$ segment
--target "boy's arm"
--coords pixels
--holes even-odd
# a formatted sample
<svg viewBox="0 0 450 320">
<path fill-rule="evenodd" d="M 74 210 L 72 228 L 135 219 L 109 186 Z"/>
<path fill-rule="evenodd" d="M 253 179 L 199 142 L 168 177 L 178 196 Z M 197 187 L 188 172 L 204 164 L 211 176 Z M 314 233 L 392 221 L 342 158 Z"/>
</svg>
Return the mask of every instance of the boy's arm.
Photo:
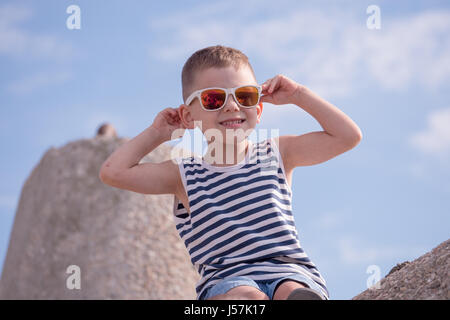
<svg viewBox="0 0 450 320">
<path fill-rule="evenodd" d="M 179 175 L 177 167 L 173 160 L 169 160 L 159 163 L 148 163 L 138 164 L 143 157 L 152 151 L 167 139 L 160 134 L 158 130 L 151 126 L 131 140 L 122 145 L 109 156 L 102 166 L 99 175 L 102 182 L 108 185 L 118 188 L 145 194 L 177 194 Z"/>
<path fill-rule="evenodd" d="M 296 104 L 314 117 L 320 124 L 324 130 L 305 134 L 299 136 L 295 135 L 288 135 L 279 137 L 278 145 L 287 175 L 291 174 L 293 167 L 311 165 L 326 161 L 356 146 L 362 138 L 362 134 L 359 128 L 350 118 L 337 108 L 314 93 L 306 87 L 299 84 L 283 75 L 278 75 L 273 78 L 268 80 L 262 84 L 262 92 L 266 94 L 261 97 L 261 102 L 269 102 L 277 105 L 291 103 Z"/>
<path fill-rule="evenodd" d="M 290 135 L 280 136 L 278 144 L 281 155 L 287 172 L 299 166 L 308 166 L 324 162 L 355 147 L 362 138 L 362 134 L 359 128 L 349 117 L 336 107 L 323 99 L 306 87 L 299 85 L 297 92 L 294 99 L 294 103 L 313 116 L 321 125 L 324 131 L 318 131 L 300 135 Z"/>
</svg>

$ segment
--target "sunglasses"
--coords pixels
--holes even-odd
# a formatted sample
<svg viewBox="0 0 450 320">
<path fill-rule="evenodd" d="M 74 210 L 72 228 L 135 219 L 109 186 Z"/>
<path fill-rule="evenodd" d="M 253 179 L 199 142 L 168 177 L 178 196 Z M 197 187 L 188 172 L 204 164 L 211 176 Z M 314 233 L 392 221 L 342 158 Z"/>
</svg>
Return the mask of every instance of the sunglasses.
<svg viewBox="0 0 450 320">
<path fill-rule="evenodd" d="M 202 108 L 207 111 L 216 111 L 222 109 L 226 104 L 229 94 L 231 93 L 240 107 L 249 108 L 255 107 L 260 102 L 262 87 L 254 85 L 248 85 L 232 88 L 220 88 L 216 87 L 206 88 L 193 92 L 186 100 L 186 105 L 189 105 L 196 97 L 199 98 Z"/>
</svg>

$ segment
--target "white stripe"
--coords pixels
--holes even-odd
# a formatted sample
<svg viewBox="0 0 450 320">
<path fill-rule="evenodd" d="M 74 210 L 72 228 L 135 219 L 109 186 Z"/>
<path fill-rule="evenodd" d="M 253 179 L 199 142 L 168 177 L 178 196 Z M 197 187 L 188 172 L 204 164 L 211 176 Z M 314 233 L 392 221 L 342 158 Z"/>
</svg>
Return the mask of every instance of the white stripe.
<svg viewBox="0 0 450 320">
<path fill-rule="evenodd" d="M 252 233 L 245 235 L 231 242 L 224 246 L 220 247 L 220 249 L 205 255 L 199 263 L 207 259 L 211 256 L 214 256 L 231 248 L 236 247 L 240 243 L 244 242 L 248 240 L 253 239 L 257 236 L 260 237 L 270 237 L 270 235 L 287 229 L 293 231 L 296 227 L 290 226 L 282 225 L 256 235 Z M 231 237 L 241 232 L 264 226 L 281 220 L 275 217 L 266 221 L 263 221 L 253 226 L 247 227 L 241 227 L 218 238 L 210 242 L 205 246 L 195 252 L 196 253 L 192 252 L 193 256 L 193 261 L 198 256 L 202 254 L 219 243 L 226 241 L 226 239 Z M 281 241 L 281 237 L 274 239 L 270 239 L 263 241 L 259 241 L 255 244 L 243 248 L 243 252 L 249 251 L 253 248 L 266 244 L 272 243 L 275 241 Z M 232 255 L 237 255 L 239 251 L 234 251 Z M 292 234 L 287 237 L 292 239 Z M 242 260 L 242 257 L 238 259 Z M 217 263 L 216 261 L 211 263 Z M 256 254 L 257 256 L 261 254 Z"/>
<path fill-rule="evenodd" d="M 207 180 L 208 184 L 214 183 L 228 176 L 238 174 L 244 173 L 248 173 L 249 170 L 253 170 L 259 167 L 266 167 L 277 166 L 278 162 L 276 160 L 271 162 L 259 163 L 256 167 L 256 165 L 249 168 L 242 167 L 232 171 L 228 171 L 220 172 L 212 171 L 207 168 L 203 170 L 206 167 L 200 165 L 200 166 L 189 167 L 185 168 L 185 172 L 189 171 L 189 180 L 204 179 L 215 174 L 222 173 Z M 264 161 L 274 156 L 272 155 L 262 155 L 256 156 L 256 152 L 254 149 L 250 158 L 254 158 L 255 159 L 248 164 L 256 164 L 257 160 Z M 190 189 L 195 189 L 194 185 L 189 185 Z M 196 160 L 201 162 L 201 157 Z M 196 162 L 190 162 L 191 165 Z M 203 171 L 205 172 L 197 172 L 199 171 Z M 202 183 L 201 181 L 196 183 Z"/>
<path fill-rule="evenodd" d="M 241 249 L 232 252 L 233 256 L 227 257 L 219 257 L 210 262 L 213 264 L 217 264 L 219 259 L 223 259 L 223 264 L 230 264 L 257 258 L 265 255 L 273 253 L 277 253 L 286 250 L 291 250 L 293 249 L 292 245 L 288 246 L 277 246 L 273 248 L 269 248 L 257 252 L 252 254 L 245 255 L 241 257 L 235 257 L 245 253 L 254 249 L 258 247 L 276 242 L 281 242 L 289 240 L 294 240 L 291 234 L 287 234 L 287 235 L 275 238 L 276 240 L 272 238 L 261 240 L 257 242 L 254 242 Z M 215 254 L 209 254 L 209 256 L 213 256 L 219 253 L 226 250 L 234 247 L 234 242 L 231 244 L 229 244 L 223 247 L 219 252 L 215 252 Z M 261 235 L 262 236 L 270 237 L 270 235 L 278 232 L 283 230 L 283 227 L 278 227 L 270 233 Z M 242 237 L 242 242 L 250 239 L 255 237 L 254 233 L 253 235 Z M 200 262 L 206 260 L 204 256 Z"/>
<path fill-rule="evenodd" d="M 204 198 L 199 202 L 191 206 L 191 212 L 194 212 L 204 206 L 212 202 L 216 204 L 222 201 L 230 200 L 223 205 L 229 207 L 233 206 L 238 203 L 245 202 L 254 198 L 258 197 L 262 195 L 268 195 L 268 191 L 273 191 L 272 194 L 273 194 L 282 201 L 287 202 L 287 204 L 279 203 L 284 210 L 290 210 L 291 204 L 289 200 L 287 194 L 286 196 L 281 192 L 270 186 L 268 186 L 268 182 L 263 182 L 259 181 L 240 186 L 235 186 L 234 189 L 220 195 L 218 195 L 214 198 Z M 250 189 L 256 189 L 260 187 L 265 187 L 264 189 L 257 191 L 253 191 L 253 193 L 245 195 L 243 193 Z M 201 191 L 201 194 L 195 198 L 199 198 L 207 193 L 207 191 Z M 194 202 L 194 198 L 191 196 L 190 203 Z M 279 183 L 271 181 L 270 183 L 276 185 Z M 238 197 L 237 199 L 232 200 L 233 197 Z M 239 198 L 240 193 L 243 195 Z M 206 209 L 211 211 L 211 208 Z M 199 216 L 196 213 L 195 216 Z M 214 206 L 218 207 L 219 205 Z"/>
<path fill-rule="evenodd" d="M 236 210 L 232 212 L 227 213 L 227 217 L 235 217 L 239 215 L 256 207 L 260 207 L 271 203 L 275 203 L 280 208 L 286 211 L 292 211 L 292 207 L 290 203 L 285 205 L 272 196 L 267 198 L 258 202 L 249 203 Z M 239 204 L 247 202 L 253 199 L 264 195 L 268 195 L 268 189 L 265 189 L 230 201 L 225 204 L 227 208 L 229 208 Z M 223 208 L 223 206 L 219 206 L 211 206 L 203 211 L 194 215 L 191 220 L 193 224 L 215 212 Z M 202 229 L 207 227 L 224 217 L 222 215 L 218 215 L 210 220 L 210 221 L 204 222 L 201 226 Z M 229 195 L 223 197 L 221 196 L 217 197 L 213 202 L 217 203 L 231 196 Z M 277 191 L 272 189 L 275 196 L 282 198 L 280 193 Z M 203 204 L 212 203 L 210 198 L 208 203 L 206 200 Z M 195 210 L 199 210 L 198 209 L 191 209 L 191 213 Z M 290 215 L 284 214 L 287 219 Z M 242 190 L 245 190 L 246 187 L 243 187 Z M 238 191 L 241 191 L 240 187 Z"/>
<path fill-rule="evenodd" d="M 277 208 L 272 207 L 260 211 L 253 214 L 247 217 L 239 219 L 234 220 L 231 222 L 224 221 L 223 226 L 222 224 L 220 230 L 213 229 L 207 232 L 197 239 L 190 244 L 191 247 L 193 247 L 210 237 L 215 233 L 217 233 L 225 229 L 231 225 L 244 223 L 249 222 L 255 219 L 265 215 L 271 213 L 277 212 L 285 220 L 290 222 L 294 222 L 293 216 L 289 216 L 283 213 Z M 203 233 L 205 229 L 218 221 L 223 219 L 225 215 L 218 215 L 218 216 L 211 218 L 201 225 L 202 230 L 198 231 L 199 233 Z M 230 213 L 225 216 L 228 218 L 232 218 L 248 210 L 248 206 L 239 209 L 234 212 Z M 258 202 L 258 206 L 266 204 L 271 202 L 269 198 L 268 201 L 263 201 L 260 205 Z M 228 233 L 225 237 L 231 237 L 235 233 Z M 254 225 L 252 229 L 262 225 L 259 223 Z M 279 216 L 277 220 L 281 220 Z M 197 234 L 197 232 L 194 233 Z"/>
<path fill-rule="evenodd" d="M 214 184 L 219 182 L 219 185 L 214 187 L 209 190 L 210 193 L 213 193 L 217 191 L 230 186 L 239 182 L 246 182 L 251 179 L 256 178 L 262 175 L 261 170 L 256 170 L 261 168 L 261 166 L 256 166 L 251 168 L 239 169 L 235 171 L 231 172 L 225 172 L 222 174 L 214 177 L 210 177 L 207 181 L 196 181 L 188 186 L 189 191 L 193 191 L 201 186 L 206 186 Z M 264 170 L 264 175 L 268 175 L 269 172 L 275 176 L 278 176 L 278 168 L 274 167 L 275 168 L 267 169 L 270 167 L 263 167 L 267 170 Z M 225 180 L 233 176 L 232 180 L 220 183 L 220 181 Z M 243 177 L 235 177 L 241 174 L 248 174 Z M 189 176 L 189 180 L 193 181 L 195 177 Z M 249 171 L 256 171 L 249 175 L 248 176 Z M 213 175 L 210 171 L 207 175 Z M 196 194 L 191 196 L 196 198 Z M 206 176 L 206 174 L 203 175 Z"/>
</svg>

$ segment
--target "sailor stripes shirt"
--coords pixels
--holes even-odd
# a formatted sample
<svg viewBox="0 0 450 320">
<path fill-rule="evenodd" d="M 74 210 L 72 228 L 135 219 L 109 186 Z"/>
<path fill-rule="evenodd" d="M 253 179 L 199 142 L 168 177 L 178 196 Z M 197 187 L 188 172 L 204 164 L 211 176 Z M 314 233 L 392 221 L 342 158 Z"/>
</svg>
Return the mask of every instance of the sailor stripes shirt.
<svg viewBox="0 0 450 320">
<path fill-rule="evenodd" d="M 237 276 L 246 276 L 254 280 L 270 280 L 286 276 L 293 273 L 299 273 L 315 281 L 321 289 L 323 295 L 328 299 L 329 296 L 325 281 L 314 264 L 301 247 L 292 212 L 292 190 L 287 182 L 282 159 L 273 137 L 256 143 L 249 140 L 247 153 L 243 161 L 235 165 L 222 167 L 212 166 L 198 156 L 183 158 L 176 158 L 190 207 L 191 215 L 176 196 L 173 209 L 176 228 L 190 255 L 192 264 L 195 266 L 201 277 L 196 286 L 197 298 L 208 288 L 225 278 Z"/>
</svg>

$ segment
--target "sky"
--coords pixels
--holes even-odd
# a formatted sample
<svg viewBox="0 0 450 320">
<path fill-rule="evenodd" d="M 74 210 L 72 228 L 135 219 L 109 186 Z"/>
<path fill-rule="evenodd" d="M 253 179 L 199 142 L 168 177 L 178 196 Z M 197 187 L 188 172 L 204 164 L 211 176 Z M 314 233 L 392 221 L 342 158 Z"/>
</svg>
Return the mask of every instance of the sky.
<svg viewBox="0 0 450 320">
<path fill-rule="evenodd" d="M 93 137 L 100 123 L 111 122 L 121 137 L 135 137 L 149 126 L 162 109 L 182 105 L 181 70 L 186 60 L 198 49 L 217 44 L 238 48 L 248 56 L 260 84 L 280 73 L 309 88 L 347 114 L 361 129 L 364 139 L 353 149 L 319 165 L 295 168 L 292 181 L 294 215 L 302 246 L 326 280 L 331 299 L 350 299 L 373 284 L 373 280 L 386 275 L 397 263 L 414 260 L 450 237 L 450 3 L 446 1 L 307 1 L 288 0 L 268 1 L 117 1 L 112 0 L 44 1 L 7 1 L 0 1 L 0 165 L 0 267 L 4 261 L 22 186 L 34 167 L 50 147 L 61 147 L 72 141 Z M 323 129 L 314 118 L 297 105 L 273 105 L 266 103 L 258 129 L 275 129 L 281 135 L 302 134 Z M 73 11 L 66 11 L 72 4 L 80 9 L 80 28 L 69 28 Z M 183 139 L 166 143 L 170 145 L 184 144 L 195 132 L 187 130 Z"/>
</svg>

